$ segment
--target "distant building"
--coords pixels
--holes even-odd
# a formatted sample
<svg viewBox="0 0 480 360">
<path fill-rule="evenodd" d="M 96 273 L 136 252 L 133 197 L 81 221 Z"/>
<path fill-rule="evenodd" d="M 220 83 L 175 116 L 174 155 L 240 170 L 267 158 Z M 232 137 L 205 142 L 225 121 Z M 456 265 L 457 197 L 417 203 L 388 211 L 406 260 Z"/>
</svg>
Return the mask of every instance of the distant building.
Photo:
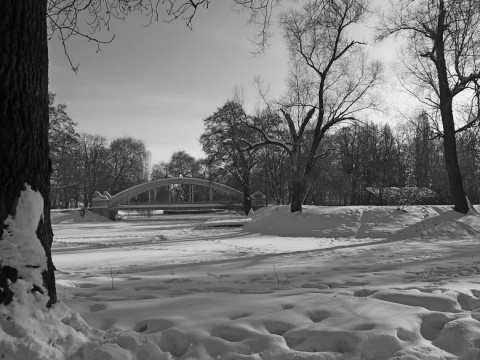
<svg viewBox="0 0 480 360">
<path fill-rule="evenodd" d="M 370 204 L 381 205 L 428 205 L 443 204 L 444 200 L 436 193 L 428 188 L 410 187 L 367 187 L 366 190 L 371 194 L 370 199 Z"/>
</svg>

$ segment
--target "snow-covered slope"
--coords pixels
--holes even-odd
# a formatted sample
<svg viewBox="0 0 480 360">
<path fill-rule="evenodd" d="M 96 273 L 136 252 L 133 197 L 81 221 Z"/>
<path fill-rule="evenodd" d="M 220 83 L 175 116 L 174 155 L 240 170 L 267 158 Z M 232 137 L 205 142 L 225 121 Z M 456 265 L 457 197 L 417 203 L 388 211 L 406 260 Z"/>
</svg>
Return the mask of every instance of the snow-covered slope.
<svg viewBox="0 0 480 360">
<path fill-rule="evenodd" d="M 405 239 L 452 236 L 456 237 L 480 235 L 480 217 L 475 214 L 464 215 L 453 211 L 451 206 L 411 206 L 403 208 L 383 206 L 353 206 L 335 207 L 305 206 L 303 211 L 292 214 L 287 206 L 281 206 L 261 210 L 254 215 L 254 220 L 243 228 L 247 231 L 253 233 L 266 234 L 279 236 L 310 237 L 354 238 L 358 239 L 371 238 L 381 238 L 396 241 Z"/>
<path fill-rule="evenodd" d="M 84 222 L 88 223 L 93 222 L 107 222 L 112 221 L 107 218 L 94 213 L 88 210 L 83 211 L 79 209 L 69 209 L 65 210 L 52 210 L 51 215 L 51 220 L 52 224 L 82 223 Z"/>
</svg>

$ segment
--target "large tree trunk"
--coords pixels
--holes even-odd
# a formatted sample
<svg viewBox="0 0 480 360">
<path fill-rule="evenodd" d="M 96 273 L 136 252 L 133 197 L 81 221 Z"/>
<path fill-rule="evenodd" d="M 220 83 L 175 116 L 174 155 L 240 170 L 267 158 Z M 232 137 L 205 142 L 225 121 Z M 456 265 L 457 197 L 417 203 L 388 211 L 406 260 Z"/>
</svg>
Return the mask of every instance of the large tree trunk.
<svg viewBox="0 0 480 360">
<path fill-rule="evenodd" d="M 444 154 L 447 172 L 450 186 L 450 190 L 454 201 L 455 210 L 461 213 L 468 213 L 469 209 L 463 185 L 462 178 L 458 162 L 458 157 L 457 153 L 455 132 L 453 124 L 453 114 L 448 111 L 442 112 L 442 118 L 444 129 Z"/>
<path fill-rule="evenodd" d="M 0 225 L 0 251 L 2 260 L 0 264 L 0 306 L 8 305 L 22 286 L 13 286 L 20 278 L 31 285 L 27 291 L 44 293 L 47 297 L 47 307 L 56 302 L 56 294 L 54 272 L 50 249 L 53 237 L 50 220 L 50 203 L 49 196 L 51 167 L 49 159 L 48 134 L 48 57 L 46 21 L 47 7 L 47 0 L 4 0 L 0 13 Z M 35 213 L 33 205 L 39 206 L 38 217 L 31 219 L 39 224 L 26 222 L 19 225 L 19 221 L 29 212 Z M 32 226 L 37 229 L 33 236 L 25 236 L 24 229 Z M 43 215 L 41 205 L 39 193 L 43 199 Z"/>
<path fill-rule="evenodd" d="M 252 206 L 251 203 L 251 196 L 250 191 L 251 193 L 249 174 L 243 174 L 242 184 L 243 186 L 244 209 L 245 215 L 248 215 Z"/>
<path fill-rule="evenodd" d="M 83 207 L 86 208 L 90 205 L 89 202 L 89 196 L 88 185 L 87 181 L 89 180 L 84 180 L 83 189 Z"/>
<path fill-rule="evenodd" d="M 302 211 L 302 206 L 306 193 L 306 181 L 304 177 L 303 177 L 301 173 L 296 172 L 292 175 L 292 179 L 291 192 L 292 190 L 290 208 L 291 212 L 295 212 Z"/>
<path fill-rule="evenodd" d="M 244 211 L 245 215 L 248 215 L 250 211 L 251 207 L 250 186 L 249 185 L 247 190 L 244 186 L 244 195 L 243 193 L 244 201 Z"/>
<path fill-rule="evenodd" d="M 302 205 L 305 198 L 307 189 L 305 172 L 300 164 L 300 156 L 301 152 L 300 145 L 300 140 L 294 141 L 293 150 L 290 154 L 290 159 L 292 168 L 291 189 L 291 199 L 290 208 L 291 212 L 302 212 Z"/>
<path fill-rule="evenodd" d="M 302 208 L 303 200 L 305 197 L 306 186 L 305 185 L 305 179 L 298 175 L 294 174 L 293 176 L 292 183 L 292 200 L 290 204 L 290 212 L 293 212 L 302 211 Z"/>
<path fill-rule="evenodd" d="M 458 162 L 458 157 L 456 147 L 455 125 L 452 106 L 453 96 L 452 92 L 449 87 L 447 67 L 445 57 L 444 34 L 445 28 L 444 21 L 446 14 L 444 1 L 440 1 L 440 5 L 438 21 L 437 34 L 435 40 L 435 49 L 436 59 L 434 62 L 436 66 L 439 84 L 440 107 L 444 136 L 444 149 L 446 168 L 448 176 L 450 188 L 456 211 L 466 214 L 469 210 L 465 192 L 463 187 L 462 178 Z"/>
</svg>

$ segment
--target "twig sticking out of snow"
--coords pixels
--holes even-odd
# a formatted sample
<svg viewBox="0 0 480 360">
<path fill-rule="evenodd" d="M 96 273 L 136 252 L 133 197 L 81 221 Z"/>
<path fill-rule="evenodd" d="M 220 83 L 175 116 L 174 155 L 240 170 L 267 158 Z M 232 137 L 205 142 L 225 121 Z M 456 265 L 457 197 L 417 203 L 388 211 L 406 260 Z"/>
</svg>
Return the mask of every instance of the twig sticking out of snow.
<svg viewBox="0 0 480 360">
<path fill-rule="evenodd" d="M 282 284 L 280 281 L 274 265 L 273 267 L 274 275 L 277 281 L 277 284 L 280 285 L 286 285 L 284 284 L 288 283 L 288 274 L 285 275 L 286 279 Z"/>
<path fill-rule="evenodd" d="M 276 271 L 275 266 L 273 266 L 274 275 L 275 275 L 277 282 L 278 285 L 280 285 L 280 281 Z"/>
<path fill-rule="evenodd" d="M 207 275 L 210 276 L 214 277 L 219 281 L 222 286 L 223 284 L 221 280 L 221 275 L 217 275 L 209 272 L 207 272 Z"/>
<path fill-rule="evenodd" d="M 113 269 L 110 263 L 108 262 L 110 261 L 106 261 L 109 267 L 111 279 L 111 286 L 113 290 L 114 288 L 114 278 L 116 278 L 120 273 L 121 272 L 116 272 L 114 275 L 113 270 Z"/>
</svg>

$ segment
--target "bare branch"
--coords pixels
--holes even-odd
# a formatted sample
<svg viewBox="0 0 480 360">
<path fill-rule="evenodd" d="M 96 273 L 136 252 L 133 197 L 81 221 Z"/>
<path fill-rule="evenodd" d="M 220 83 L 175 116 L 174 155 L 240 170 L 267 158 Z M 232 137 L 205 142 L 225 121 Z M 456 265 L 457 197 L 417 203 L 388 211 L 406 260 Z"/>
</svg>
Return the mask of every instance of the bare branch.
<svg viewBox="0 0 480 360">
<path fill-rule="evenodd" d="M 196 0 L 198 1 L 190 0 L 183 0 L 179 2 L 178 0 L 162 0 L 162 4 L 168 4 L 167 13 L 170 18 L 167 22 L 171 22 L 181 18 L 186 22 L 186 26 L 190 29 L 192 29 L 193 25 L 192 23 L 193 19 L 196 14 L 198 8 L 201 7 L 208 9 L 210 4 L 211 0 Z"/>
<path fill-rule="evenodd" d="M 259 127 L 254 125 L 248 124 L 247 126 L 259 132 L 263 138 L 265 140 L 256 142 L 253 143 L 243 138 L 240 139 L 248 146 L 243 150 L 247 151 L 251 150 L 267 145 L 273 145 L 278 146 L 289 152 L 292 150 L 290 146 L 283 142 L 279 140 L 273 138 L 268 135 L 263 129 Z"/>
<path fill-rule="evenodd" d="M 48 0 L 47 16 L 48 24 L 48 39 L 56 37 L 61 41 L 66 56 L 74 73 L 78 71 L 78 64 L 74 65 L 67 47 L 67 41 L 74 36 L 80 37 L 97 45 L 97 52 L 101 51 L 101 45 L 111 43 L 114 39 L 115 35 L 110 36 L 107 40 L 103 40 L 97 36 L 104 28 L 109 32 L 113 19 L 123 20 L 130 14 L 136 12 L 144 14 L 148 21 L 147 26 L 153 21 L 158 21 L 158 7 L 161 0 L 52 0 Z"/>
<path fill-rule="evenodd" d="M 240 12 L 246 12 L 250 14 L 249 23 L 257 28 L 257 32 L 251 40 L 255 46 L 254 54 L 258 55 L 264 53 L 268 48 L 269 40 L 272 36 L 270 29 L 272 21 L 272 15 L 275 8 L 280 4 L 281 0 L 233 0 L 236 6 L 234 9 Z"/>
</svg>

